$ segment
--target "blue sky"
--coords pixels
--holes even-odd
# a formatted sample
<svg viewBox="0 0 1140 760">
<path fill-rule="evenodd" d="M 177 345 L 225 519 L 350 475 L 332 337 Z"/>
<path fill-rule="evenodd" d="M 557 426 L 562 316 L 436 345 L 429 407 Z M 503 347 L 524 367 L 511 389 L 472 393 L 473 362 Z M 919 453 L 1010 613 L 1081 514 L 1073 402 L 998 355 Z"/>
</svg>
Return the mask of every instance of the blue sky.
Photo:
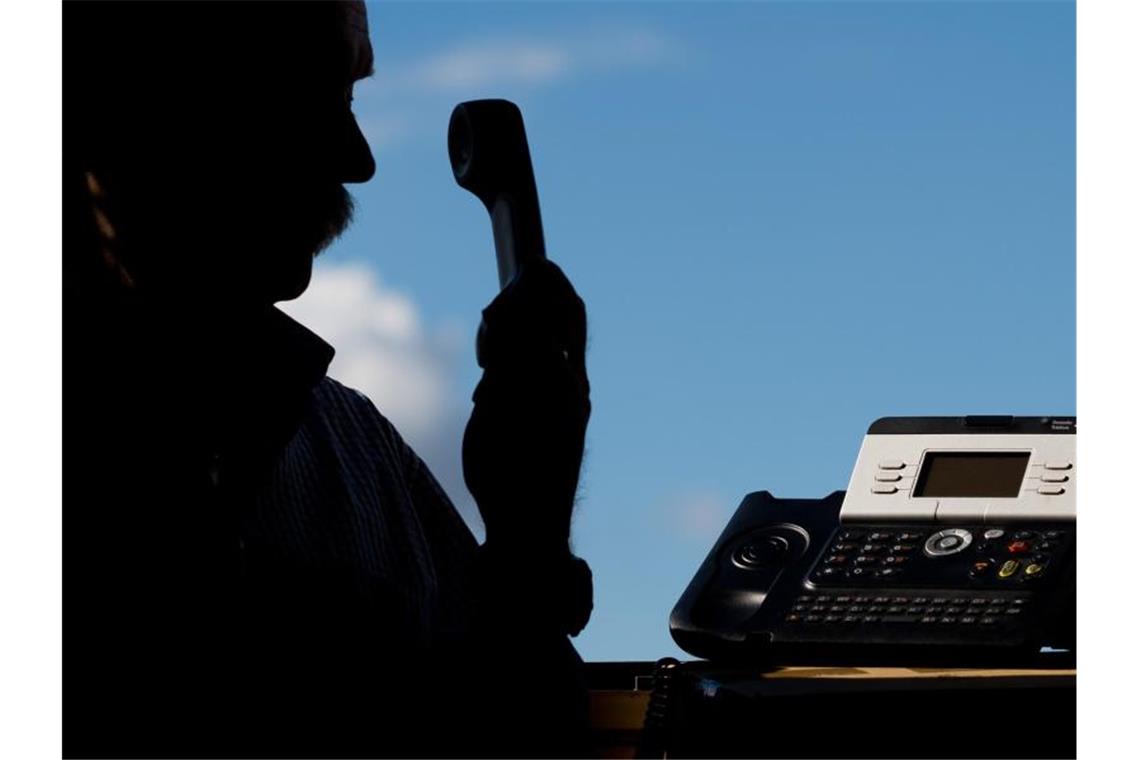
<svg viewBox="0 0 1140 760">
<path fill-rule="evenodd" d="M 1057 414 L 1075 412 L 1075 60 L 1072 2 L 699 3 L 384 3 L 369 5 L 378 76 L 356 89 L 356 109 L 379 163 L 376 179 L 353 189 L 358 205 L 356 225 L 320 259 L 312 289 L 288 308 L 339 347 L 331 374 L 366 391 L 423 455 L 478 531 L 477 519 L 459 476 L 459 439 L 477 374 L 471 348 L 480 310 L 497 290 L 487 213 L 451 177 L 445 146 L 447 119 L 456 101 L 501 96 L 517 101 L 526 117 L 550 255 L 564 267 L 588 305 L 591 334 L 588 360 L 595 402 L 573 544 L 595 569 L 594 620 L 576 642 L 586 660 L 647 659 L 680 654 L 667 633 L 668 612 L 744 493 L 762 488 L 787 497 L 814 497 L 845 487 L 864 430 L 879 415 L 974 413 Z"/>
</svg>

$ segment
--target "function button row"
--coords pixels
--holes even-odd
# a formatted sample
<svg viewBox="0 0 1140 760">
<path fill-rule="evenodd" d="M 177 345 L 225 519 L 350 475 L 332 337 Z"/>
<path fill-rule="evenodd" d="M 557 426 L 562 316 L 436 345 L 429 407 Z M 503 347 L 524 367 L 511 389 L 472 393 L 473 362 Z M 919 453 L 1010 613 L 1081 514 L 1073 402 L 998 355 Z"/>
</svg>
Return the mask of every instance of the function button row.
<svg viewBox="0 0 1140 760">
<path fill-rule="evenodd" d="M 878 555 L 885 552 L 890 554 L 907 555 L 911 554 L 916 549 L 916 544 L 893 544 L 889 546 L 882 543 L 871 543 L 860 545 L 852 543 L 836 543 L 830 548 L 830 556 L 843 555 Z"/>
<path fill-rule="evenodd" d="M 796 605 L 820 605 L 827 607 L 834 605 L 844 605 L 896 607 L 900 606 L 907 607 L 916 606 L 953 609 L 964 608 L 971 614 L 987 609 L 1001 608 L 1007 606 L 1014 608 L 1023 608 L 1029 605 L 1031 597 L 1025 596 L 916 596 L 876 594 L 803 594 L 795 599 Z"/>
<path fill-rule="evenodd" d="M 891 624 L 907 624 L 912 623 L 950 625 L 977 625 L 990 626 L 999 624 L 1003 619 L 992 615 L 969 615 L 959 616 L 951 615 L 895 613 L 879 614 L 849 614 L 845 615 L 833 614 L 826 615 L 816 614 L 807 614 L 792 612 L 785 616 L 785 622 L 814 624 L 821 623 L 870 624 L 878 623 Z"/>
<path fill-rule="evenodd" d="M 840 533 L 837 540 L 843 542 L 864 540 L 874 543 L 885 543 L 893 541 L 904 542 L 912 542 L 920 539 L 926 534 L 906 531 L 897 533 L 877 530 L 871 531 L 848 530 Z"/>
<path fill-rule="evenodd" d="M 1052 552 L 1060 547 L 1060 537 L 1064 534 L 1059 531 L 1050 531 L 1039 535 L 1032 531 L 1016 531 L 1011 537 L 1010 541 L 1004 545 L 996 543 L 1000 536 L 992 541 L 984 541 L 979 543 L 976 549 L 977 553 L 1006 553 L 1014 555 L 1026 554 L 1031 552 L 1040 553 Z M 996 531 L 987 531 L 985 536 L 989 536 Z"/>
<path fill-rule="evenodd" d="M 862 565 L 858 565 L 849 570 L 838 566 L 826 566 L 814 572 L 811 578 L 816 581 L 836 581 L 844 579 L 863 580 L 885 580 L 897 578 L 904 573 L 904 568 L 896 565 L 877 568 L 873 568 Z"/>
</svg>

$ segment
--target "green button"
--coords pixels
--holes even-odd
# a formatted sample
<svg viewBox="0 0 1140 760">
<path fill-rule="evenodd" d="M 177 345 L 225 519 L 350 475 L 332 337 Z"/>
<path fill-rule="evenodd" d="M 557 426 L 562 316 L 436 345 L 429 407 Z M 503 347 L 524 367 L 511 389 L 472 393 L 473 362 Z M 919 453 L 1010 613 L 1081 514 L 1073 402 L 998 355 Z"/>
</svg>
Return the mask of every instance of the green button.
<svg viewBox="0 0 1140 760">
<path fill-rule="evenodd" d="M 1020 565 L 1020 560 L 1008 560 L 1000 567 L 998 574 L 999 578 L 1008 578 L 1016 573 Z"/>
</svg>

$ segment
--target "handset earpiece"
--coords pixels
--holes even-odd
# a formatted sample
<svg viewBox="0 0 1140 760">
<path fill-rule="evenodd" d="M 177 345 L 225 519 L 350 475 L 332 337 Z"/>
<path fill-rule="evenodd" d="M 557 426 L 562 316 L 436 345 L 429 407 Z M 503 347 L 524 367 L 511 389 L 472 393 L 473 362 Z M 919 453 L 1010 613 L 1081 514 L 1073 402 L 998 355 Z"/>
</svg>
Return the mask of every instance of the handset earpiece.
<svg viewBox="0 0 1140 760">
<path fill-rule="evenodd" d="M 506 287 L 518 274 L 528 261 L 545 258 L 544 238 L 534 175 L 521 112 L 513 102 L 500 99 L 465 101 L 456 106 L 451 116 L 448 132 L 448 152 L 456 182 L 481 200 L 490 214 L 496 253 L 500 288 Z"/>
</svg>

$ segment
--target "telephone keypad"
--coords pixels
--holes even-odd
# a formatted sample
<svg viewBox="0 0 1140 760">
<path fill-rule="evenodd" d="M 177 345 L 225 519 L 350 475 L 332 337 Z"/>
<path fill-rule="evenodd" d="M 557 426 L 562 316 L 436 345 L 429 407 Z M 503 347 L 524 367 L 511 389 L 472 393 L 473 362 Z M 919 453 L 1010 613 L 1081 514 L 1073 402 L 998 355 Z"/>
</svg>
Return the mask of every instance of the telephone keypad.
<svg viewBox="0 0 1140 760">
<path fill-rule="evenodd" d="M 900 594 L 870 598 L 847 595 L 827 597 L 808 592 L 800 595 L 796 600 L 791 612 L 784 617 L 784 622 L 792 624 L 839 623 L 850 625 L 879 624 L 911 624 L 949 626 L 993 626 L 1011 624 L 1023 616 L 1031 597 L 1027 595 L 1008 595 L 980 596 L 969 598 L 950 595 L 920 595 Z M 870 601 L 870 605 L 863 604 L 862 599 Z M 820 602 L 825 597 L 828 603 Z M 804 615 L 805 610 L 813 613 Z"/>
<path fill-rule="evenodd" d="M 1060 529 L 1043 530 L 967 526 L 926 530 L 868 526 L 845 528 L 839 531 L 809 577 L 813 583 L 831 586 L 852 582 L 870 585 L 904 584 L 919 586 L 952 586 L 956 584 L 984 587 L 1005 587 L 1010 584 L 1035 583 L 1048 573 L 1050 559 L 1067 545 L 1068 532 Z M 921 546 L 927 547 L 923 553 L 916 550 Z"/>
<path fill-rule="evenodd" d="M 1074 531 L 1051 526 L 963 524 L 925 527 L 910 525 L 853 525 L 840 528 L 822 550 L 792 608 L 774 614 L 776 640 L 839 644 L 856 642 L 881 645 L 974 644 L 997 646 L 1021 640 L 1032 615 L 1031 602 L 1039 588 L 1045 589 L 1075 537 Z M 821 593 L 830 597 L 822 610 L 813 610 Z"/>
</svg>

